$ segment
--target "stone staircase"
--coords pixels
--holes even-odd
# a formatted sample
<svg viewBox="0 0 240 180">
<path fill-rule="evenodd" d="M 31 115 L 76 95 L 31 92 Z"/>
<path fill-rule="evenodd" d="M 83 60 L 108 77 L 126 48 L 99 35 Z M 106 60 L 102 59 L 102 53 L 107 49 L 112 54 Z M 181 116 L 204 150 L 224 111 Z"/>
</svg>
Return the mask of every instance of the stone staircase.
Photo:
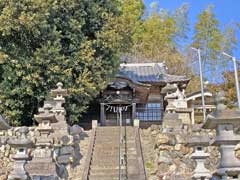
<svg viewBox="0 0 240 180">
<path fill-rule="evenodd" d="M 119 180 L 119 135 L 120 131 L 119 127 L 98 127 L 96 130 L 96 134 L 90 164 L 88 175 L 88 180 Z M 121 169 L 122 173 L 122 179 L 137 180 L 146 180 L 145 176 L 142 172 L 141 166 L 139 164 L 143 164 L 141 155 L 138 150 L 136 140 L 136 136 L 138 132 L 135 128 L 131 127 L 122 128 L 123 135 L 126 135 L 126 140 L 123 144 L 121 150 L 122 154 L 126 154 L 126 159 Z"/>
<path fill-rule="evenodd" d="M 90 170 L 88 175 L 88 179 L 91 180 L 111 180 L 118 179 L 118 165 L 119 160 L 118 156 L 119 152 L 119 128 L 115 127 L 98 127 L 96 131 L 95 143 L 94 144 L 92 158 L 91 156 Z"/>
</svg>

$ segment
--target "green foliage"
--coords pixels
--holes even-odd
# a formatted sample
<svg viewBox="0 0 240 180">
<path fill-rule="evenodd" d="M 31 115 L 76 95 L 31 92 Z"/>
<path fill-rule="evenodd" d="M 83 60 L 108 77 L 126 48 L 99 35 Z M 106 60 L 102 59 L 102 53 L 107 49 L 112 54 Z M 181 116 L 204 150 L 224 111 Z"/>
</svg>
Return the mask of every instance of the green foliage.
<svg viewBox="0 0 240 180">
<path fill-rule="evenodd" d="M 74 122 L 78 121 L 81 114 L 87 107 L 88 102 L 100 92 L 115 71 L 118 64 L 118 55 L 121 39 L 118 29 L 112 29 L 111 22 L 119 13 L 117 6 L 118 2 L 111 0 L 96 1 L 92 0 L 60 0 L 62 1 L 48 0 L 44 1 L 38 0 L 1 0 L 0 5 L 0 70 L 1 74 L 0 81 L 0 97 L 1 103 L 0 110 L 6 117 L 12 125 L 31 124 L 33 115 L 36 111 L 41 101 L 47 96 L 47 92 L 59 81 L 63 82 L 65 87 L 69 89 L 70 96 L 67 100 L 66 106 L 70 122 Z"/>
<path fill-rule="evenodd" d="M 219 23 L 214 14 L 212 11 L 212 6 L 208 6 L 208 8 L 199 14 L 197 23 L 195 25 L 195 33 L 193 39 L 193 46 L 202 50 L 202 59 L 205 61 L 210 59 L 215 60 L 217 55 L 221 49 L 222 45 L 221 47 L 224 37 L 219 28 Z"/>
<path fill-rule="evenodd" d="M 133 44 L 133 38 L 134 34 L 138 31 L 140 27 L 142 22 L 141 18 L 144 12 L 144 5 L 142 1 L 143 0 L 122 0 L 120 4 L 120 9 L 121 15 L 117 18 L 116 19 L 116 29 L 118 29 L 120 34 L 123 39 L 122 38 L 122 42 L 124 42 L 121 47 L 121 52 L 124 53 L 129 53 L 130 50 Z"/>
<path fill-rule="evenodd" d="M 223 51 L 228 52 L 226 53 L 232 54 L 232 51 L 237 48 L 236 47 L 238 43 L 238 41 L 236 37 L 237 25 L 234 23 L 229 23 L 231 24 L 227 24 L 224 29 L 223 34 L 224 38 L 222 43 L 222 47 Z"/>
<path fill-rule="evenodd" d="M 198 20 L 195 26 L 195 32 L 192 45 L 193 46 L 201 50 L 201 55 L 203 63 L 203 72 L 207 72 L 206 76 L 212 75 L 210 80 L 215 81 L 220 80 L 219 73 L 224 71 L 227 65 L 227 60 L 226 62 L 225 57 L 221 56 L 222 51 L 232 54 L 232 51 L 237 44 L 237 40 L 235 36 L 235 31 L 236 27 L 232 24 L 229 24 L 223 28 L 223 32 L 219 26 L 219 23 L 215 16 L 213 12 L 213 6 L 207 6 L 209 7 L 198 15 Z"/>
<path fill-rule="evenodd" d="M 153 170 L 154 168 L 154 164 L 153 163 L 148 161 L 148 163 L 147 161 L 145 167 L 150 170 Z"/>
<path fill-rule="evenodd" d="M 169 73 L 182 74 L 185 68 L 183 60 L 184 61 L 182 54 L 177 50 L 177 42 L 181 41 L 181 40 L 186 38 L 186 33 L 188 24 L 187 19 L 187 7 L 188 6 L 184 5 L 178 9 L 172 14 L 164 10 L 158 8 L 158 6 L 155 2 L 152 6 L 152 10 L 149 12 L 148 16 L 144 18 L 142 23 L 136 32 L 133 36 L 134 43 L 133 45 L 132 52 L 133 56 L 137 57 L 138 61 L 142 59 L 142 61 L 150 60 L 152 62 L 160 62 L 165 61 L 169 68 Z"/>
</svg>

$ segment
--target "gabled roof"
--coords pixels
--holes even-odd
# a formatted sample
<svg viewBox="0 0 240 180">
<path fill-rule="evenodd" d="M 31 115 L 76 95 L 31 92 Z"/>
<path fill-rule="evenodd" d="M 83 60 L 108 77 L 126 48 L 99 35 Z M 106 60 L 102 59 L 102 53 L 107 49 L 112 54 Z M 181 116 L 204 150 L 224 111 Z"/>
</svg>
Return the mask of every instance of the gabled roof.
<svg viewBox="0 0 240 180">
<path fill-rule="evenodd" d="M 118 78 L 125 78 L 130 80 L 135 83 L 151 84 L 158 83 L 167 83 L 184 82 L 188 82 L 190 79 L 185 76 L 181 76 L 171 75 L 167 74 L 166 69 L 165 63 L 135 63 L 131 64 L 120 64 L 120 68 L 116 76 Z"/>
</svg>

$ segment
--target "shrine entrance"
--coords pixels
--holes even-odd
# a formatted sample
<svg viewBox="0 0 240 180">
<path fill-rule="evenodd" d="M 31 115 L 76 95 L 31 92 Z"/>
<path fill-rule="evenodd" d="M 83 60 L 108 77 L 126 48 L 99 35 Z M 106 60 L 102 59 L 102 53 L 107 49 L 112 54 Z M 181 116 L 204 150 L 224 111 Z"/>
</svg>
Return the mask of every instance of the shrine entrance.
<svg viewBox="0 0 240 180">
<path fill-rule="evenodd" d="M 120 124 L 120 122 L 118 113 L 121 109 L 122 122 L 122 125 L 132 125 L 132 106 L 131 104 L 127 105 L 123 105 L 109 104 L 105 104 L 105 125 L 108 126 L 119 126 Z"/>
<path fill-rule="evenodd" d="M 134 118 L 135 120 L 136 108 L 136 104 L 133 99 L 134 95 L 134 91 L 132 87 L 131 88 L 127 82 L 119 81 L 115 81 L 107 87 L 107 89 L 102 93 L 102 97 L 100 105 L 100 124 L 104 126 L 116 126 L 120 125 L 119 111 L 120 113 L 121 111 L 121 117 L 122 125 L 132 125 L 132 122 Z"/>
</svg>

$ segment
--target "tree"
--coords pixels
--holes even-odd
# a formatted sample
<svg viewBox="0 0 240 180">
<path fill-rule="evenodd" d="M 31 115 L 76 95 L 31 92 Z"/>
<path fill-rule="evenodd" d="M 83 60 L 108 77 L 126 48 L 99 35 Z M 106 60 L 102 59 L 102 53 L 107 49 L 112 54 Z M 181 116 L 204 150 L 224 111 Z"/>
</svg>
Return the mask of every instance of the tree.
<svg viewBox="0 0 240 180">
<path fill-rule="evenodd" d="M 229 62 L 222 55 L 223 51 L 231 54 L 237 43 L 237 40 L 235 35 L 235 31 L 236 27 L 231 24 L 224 27 L 222 32 L 220 26 L 219 28 L 219 23 L 215 16 L 213 12 L 213 7 L 208 5 L 208 8 L 202 11 L 198 16 L 198 20 L 194 27 L 195 33 L 193 39 L 192 46 L 193 46 L 201 50 L 201 57 L 203 64 L 203 73 L 210 82 L 218 83 L 224 79 L 221 75 L 225 70 L 226 72 Z"/>
<path fill-rule="evenodd" d="M 178 8 L 177 8 L 173 14 L 173 17 L 176 23 L 177 29 L 175 36 L 175 41 L 176 45 L 180 47 L 184 47 L 185 46 L 187 42 L 186 41 L 188 38 L 188 33 L 190 29 L 189 25 L 188 12 L 189 7 L 188 4 L 183 4 Z"/>
<path fill-rule="evenodd" d="M 29 126 L 32 122 L 32 118 L 42 100 L 47 96 L 47 92 L 59 81 L 63 82 L 65 87 L 69 90 L 70 95 L 67 99 L 66 106 L 70 122 L 78 121 L 81 114 L 87 107 L 88 102 L 107 84 L 107 82 L 114 73 L 118 65 L 118 59 L 119 49 L 121 42 L 121 37 L 118 30 L 111 26 L 114 18 L 119 16 L 118 1 L 108 0 L 97 1 L 91 0 L 63 0 L 59 1 L 51 0 L 44 1 L 28 0 L 19 1 L 13 0 L 2 0 L 0 3 L 0 60 L 1 64 L 0 69 L 1 74 L 0 79 L 0 97 L 1 103 L 0 110 L 12 125 L 19 125 L 24 124 Z"/>
<path fill-rule="evenodd" d="M 120 31 L 121 37 L 124 37 L 123 42 L 121 50 L 122 53 L 129 53 L 130 50 L 133 44 L 133 37 L 140 27 L 142 22 L 141 17 L 143 16 L 144 12 L 144 5 L 142 0 L 122 0 L 120 5 L 120 9 L 121 15 L 117 18 L 116 19 L 116 25 L 118 25 L 117 29 Z"/>
<path fill-rule="evenodd" d="M 203 10 L 198 16 L 198 20 L 194 27 L 195 31 L 195 34 L 194 34 L 192 46 L 193 46 L 201 50 L 202 60 L 203 60 L 204 68 L 205 68 L 206 61 L 209 60 L 214 61 L 212 60 L 217 60 L 217 55 L 222 49 L 222 43 L 224 39 L 223 35 L 220 30 L 218 26 L 219 26 L 219 23 L 214 14 L 212 11 L 213 6 L 208 6 L 207 9 Z"/>
<path fill-rule="evenodd" d="M 143 18 L 143 21 L 133 36 L 133 40 L 132 55 L 138 62 L 143 61 L 160 62 L 165 61 L 171 73 L 179 74 L 183 73 L 184 65 L 184 59 L 183 57 L 176 47 L 174 40 L 177 35 L 180 31 L 178 31 L 178 26 L 173 16 L 166 11 L 162 10 L 159 11 L 156 4 L 153 4 L 150 12 L 147 17 Z M 180 66 L 182 65 L 182 68 L 178 67 Z M 180 18 L 180 16 L 177 17 Z"/>
</svg>

